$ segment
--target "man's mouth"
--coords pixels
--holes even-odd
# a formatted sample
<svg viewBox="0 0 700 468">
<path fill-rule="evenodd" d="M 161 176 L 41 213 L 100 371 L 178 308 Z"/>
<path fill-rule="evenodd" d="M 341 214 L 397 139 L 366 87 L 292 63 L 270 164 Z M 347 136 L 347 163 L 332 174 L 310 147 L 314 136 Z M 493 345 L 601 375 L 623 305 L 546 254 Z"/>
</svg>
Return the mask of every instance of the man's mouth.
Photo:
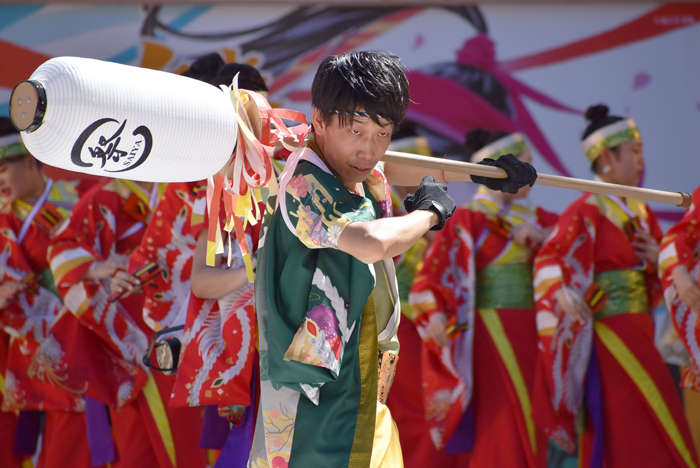
<svg viewBox="0 0 700 468">
<path fill-rule="evenodd" d="M 373 168 L 362 168 L 354 166 L 350 166 L 355 172 L 359 174 L 364 175 L 368 174 L 371 170 Z"/>
<path fill-rule="evenodd" d="M 4 189 L 0 189 L 0 196 L 4 198 L 9 198 L 11 195 L 11 190 L 8 188 L 2 188 Z"/>
</svg>

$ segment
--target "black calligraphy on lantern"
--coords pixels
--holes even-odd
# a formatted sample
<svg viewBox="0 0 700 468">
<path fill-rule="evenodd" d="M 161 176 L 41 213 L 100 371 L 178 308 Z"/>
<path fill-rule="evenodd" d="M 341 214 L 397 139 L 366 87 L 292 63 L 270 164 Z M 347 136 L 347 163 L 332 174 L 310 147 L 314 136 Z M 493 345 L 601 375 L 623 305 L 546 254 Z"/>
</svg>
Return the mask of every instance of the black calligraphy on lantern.
<svg viewBox="0 0 700 468">
<path fill-rule="evenodd" d="M 78 167 L 85 168 L 96 167 L 95 160 L 101 160 L 100 171 L 111 173 L 118 173 L 132 170 L 142 165 L 148 158 L 153 146 L 153 136 L 149 128 L 144 125 L 140 125 L 130 132 L 131 129 L 126 129 L 127 119 L 125 119 L 117 131 L 109 137 L 106 128 L 114 128 L 114 124 L 119 125 L 119 120 L 107 117 L 94 121 L 81 132 L 74 144 L 71 151 L 71 162 Z M 120 143 L 124 145 L 126 150 L 119 149 Z M 92 137 L 93 134 L 102 136 Z"/>
<path fill-rule="evenodd" d="M 126 126 L 127 120 L 125 119 L 123 123 L 117 131 L 108 139 L 104 136 L 100 136 L 98 140 L 99 145 L 88 148 L 93 158 L 100 159 L 102 163 L 101 168 L 104 168 L 107 161 L 113 161 L 114 163 L 118 163 L 120 158 L 125 156 L 129 153 L 119 149 L 119 144 L 121 140 L 120 136 Z"/>
</svg>

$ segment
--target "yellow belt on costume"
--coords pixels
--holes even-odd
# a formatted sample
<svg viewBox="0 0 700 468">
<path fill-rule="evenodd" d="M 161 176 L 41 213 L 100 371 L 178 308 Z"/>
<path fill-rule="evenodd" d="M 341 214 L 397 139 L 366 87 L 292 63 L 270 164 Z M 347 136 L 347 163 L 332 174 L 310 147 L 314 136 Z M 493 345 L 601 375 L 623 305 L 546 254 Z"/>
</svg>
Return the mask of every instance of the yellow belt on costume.
<svg viewBox="0 0 700 468">
<path fill-rule="evenodd" d="M 594 315 L 597 320 L 624 313 L 648 313 L 648 304 L 645 274 L 642 270 L 626 269 L 628 270 L 615 270 L 602 273 L 595 275 L 594 281 L 602 291 L 606 295 L 607 299 L 600 311 Z"/>
<path fill-rule="evenodd" d="M 533 273 L 531 264 L 513 264 L 491 265 L 476 272 L 476 308 L 519 308 L 534 309 L 533 284 Z"/>
</svg>

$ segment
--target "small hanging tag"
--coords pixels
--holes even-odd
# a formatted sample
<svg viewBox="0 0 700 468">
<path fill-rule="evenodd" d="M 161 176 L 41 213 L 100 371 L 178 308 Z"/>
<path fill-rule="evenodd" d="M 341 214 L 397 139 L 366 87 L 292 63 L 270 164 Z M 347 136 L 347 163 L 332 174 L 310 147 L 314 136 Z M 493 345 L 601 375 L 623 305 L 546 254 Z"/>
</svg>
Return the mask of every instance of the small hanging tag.
<svg viewBox="0 0 700 468">
<path fill-rule="evenodd" d="M 243 254 L 243 258 L 245 263 L 249 283 L 253 283 L 254 281 L 254 275 L 252 263 L 252 258 L 250 254 L 249 253 L 244 255 Z"/>
<path fill-rule="evenodd" d="M 207 189 L 207 200 L 209 220 L 207 243 L 206 264 L 209 266 L 215 266 L 216 262 L 215 258 L 216 254 L 221 254 L 224 252 L 219 219 L 220 202 L 222 197 L 223 187 L 223 177 L 217 174 L 214 178 L 213 187 L 211 191 L 211 197 L 209 188 L 211 184 L 211 179 Z"/>
</svg>

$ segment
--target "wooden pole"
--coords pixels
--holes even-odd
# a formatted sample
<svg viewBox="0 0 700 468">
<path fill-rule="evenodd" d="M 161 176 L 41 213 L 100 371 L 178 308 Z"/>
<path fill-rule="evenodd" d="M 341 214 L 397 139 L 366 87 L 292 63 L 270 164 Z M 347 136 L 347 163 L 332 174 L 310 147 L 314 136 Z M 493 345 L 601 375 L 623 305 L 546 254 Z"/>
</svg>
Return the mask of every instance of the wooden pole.
<svg viewBox="0 0 700 468">
<path fill-rule="evenodd" d="M 612 195 L 671 204 L 686 208 L 693 202 L 690 193 L 678 192 L 670 192 L 594 181 L 546 174 L 538 174 L 536 184 L 607 195 Z M 387 151 L 382 159 L 382 161 L 431 169 L 435 169 L 464 174 L 475 175 L 493 178 L 507 178 L 505 171 L 501 168 L 445 159 L 441 159 L 391 151 Z"/>
</svg>

